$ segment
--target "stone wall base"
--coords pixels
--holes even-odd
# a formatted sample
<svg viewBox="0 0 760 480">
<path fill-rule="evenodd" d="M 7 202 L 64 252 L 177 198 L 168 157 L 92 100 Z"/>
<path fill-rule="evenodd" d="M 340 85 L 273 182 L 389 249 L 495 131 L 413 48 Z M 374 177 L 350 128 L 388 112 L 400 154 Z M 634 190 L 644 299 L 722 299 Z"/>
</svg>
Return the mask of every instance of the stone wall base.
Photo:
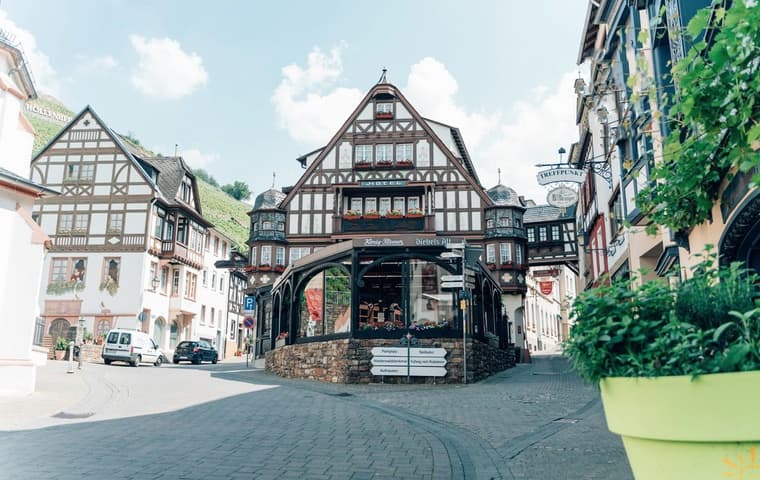
<svg viewBox="0 0 760 480">
<path fill-rule="evenodd" d="M 334 383 L 407 383 L 407 376 L 376 376 L 371 373 L 371 351 L 373 347 L 400 347 L 398 340 L 380 339 L 339 339 L 320 342 L 315 342 L 282 346 L 266 353 L 265 366 L 266 370 L 283 377 L 305 379 Z M 512 345 L 503 350 L 477 340 L 467 339 L 467 382 L 478 381 L 515 365 L 515 350 Z M 418 347 L 431 347 L 444 348 L 447 352 L 446 377 L 410 377 L 411 383 L 462 383 L 464 371 L 463 343 L 461 339 L 419 339 Z"/>
</svg>

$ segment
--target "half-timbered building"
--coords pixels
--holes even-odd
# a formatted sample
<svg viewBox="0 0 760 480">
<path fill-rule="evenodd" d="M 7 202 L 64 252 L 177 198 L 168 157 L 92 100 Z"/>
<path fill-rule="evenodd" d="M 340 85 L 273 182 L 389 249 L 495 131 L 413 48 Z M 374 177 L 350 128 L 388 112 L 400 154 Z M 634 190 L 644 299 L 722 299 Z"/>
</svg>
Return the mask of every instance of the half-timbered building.
<svg viewBox="0 0 760 480">
<path fill-rule="evenodd" d="M 50 236 L 52 245 L 43 270 L 43 287 L 39 298 L 41 316 L 51 337 L 67 337 L 70 326 L 84 318 L 85 326 L 98 338 L 114 327 L 136 328 L 149 333 L 162 349 L 171 350 L 179 340 L 203 337 L 222 338 L 217 326 L 221 318 L 216 309 L 226 310 L 226 290 L 216 287 L 213 293 L 223 300 L 215 309 L 213 325 L 205 321 L 199 290 L 204 264 L 204 244 L 208 244 L 209 222 L 203 218 L 194 175 L 180 157 L 154 156 L 111 130 L 89 106 L 68 124 L 32 161 L 32 180 L 60 191 L 62 196 L 37 201 L 34 212 L 36 220 Z"/>
<path fill-rule="evenodd" d="M 372 347 L 394 346 L 406 335 L 426 346 L 438 345 L 448 351 L 446 371 L 437 370 L 429 376 L 443 376 L 448 383 L 481 378 L 514 362 L 513 334 L 511 321 L 522 304 L 527 266 L 525 229 L 522 220 L 526 204 L 512 191 L 501 185 L 487 192 L 481 184 L 459 129 L 422 117 L 394 85 L 380 81 L 368 93 L 325 146 L 297 159 L 305 171 L 296 184 L 280 192 L 273 189 L 260 195 L 251 214 L 250 259 L 251 283 L 257 288 L 259 354 L 267 352 L 267 367 L 279 374 L 342 382 L 392 381 L 395 375 L 379 372 L 370 358 Z"/>
</svg>

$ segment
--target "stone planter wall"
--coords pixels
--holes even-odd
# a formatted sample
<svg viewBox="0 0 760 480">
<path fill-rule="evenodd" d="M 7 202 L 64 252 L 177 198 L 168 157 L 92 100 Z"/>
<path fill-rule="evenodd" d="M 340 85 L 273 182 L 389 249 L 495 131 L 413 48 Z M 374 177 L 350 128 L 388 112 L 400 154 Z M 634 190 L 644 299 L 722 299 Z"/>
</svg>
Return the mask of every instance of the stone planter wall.
<svg viewBox="0 0 760 480">
<path fill-rule="evenodd" d="M 335 383 L 407 383 L 407 377 L 377 376 L 371 374 L 371 351 L 372 347 L 391 346 L 399 346 L 399 340 L 383 339 L 341 339 L 330 341 L 288 345 L 266 353 L 265 366 L 266 370 L 287 378 L 300 378 Z M 502 350 L 469 338 L 467 344 L 467 382 L 480 380 L 515 365 L 514 347 Z M 447 375 L 443 377 L 411 377 L 411 383 L 462 383 L 463 366 L 462 339 L 419 339 L 418 347 L 437 347 L 447 349 Z"/>
</svg>

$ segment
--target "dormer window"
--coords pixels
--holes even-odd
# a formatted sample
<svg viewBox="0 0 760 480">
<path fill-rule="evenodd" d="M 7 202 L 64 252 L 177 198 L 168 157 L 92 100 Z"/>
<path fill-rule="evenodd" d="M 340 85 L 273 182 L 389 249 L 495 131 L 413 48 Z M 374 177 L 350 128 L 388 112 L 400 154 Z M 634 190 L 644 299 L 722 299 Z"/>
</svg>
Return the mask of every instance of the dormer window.
<svg viewBox="0 0 760 480">
<path fill-rule="evenodd" d="M 191 181 L 189 177 L 185 176 L 182 181 L 180 188 L 180 196 L 182 201 L 188 204 L 192 203 L 191 202 L 192 196 L 192 185 Z"/>
<path fill-rule="evenodd" d="M 376 102 L 376 108 L 375 117 L 381 119 L 389 119 L 393 118 L 393 102 Z"/>
<path fill-rule="evenodd" d="M 262 229 L 265 230 L 272 230 L 272 225 L 271 221 L 264 221 L 262 224 Z"/>
</svg>

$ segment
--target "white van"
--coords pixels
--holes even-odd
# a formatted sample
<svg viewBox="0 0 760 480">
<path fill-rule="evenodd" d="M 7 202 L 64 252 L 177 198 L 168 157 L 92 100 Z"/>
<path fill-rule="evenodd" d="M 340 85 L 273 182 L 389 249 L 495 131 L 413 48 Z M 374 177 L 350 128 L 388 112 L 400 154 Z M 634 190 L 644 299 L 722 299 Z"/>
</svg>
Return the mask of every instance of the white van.
<svg viewBox="0 0 760 480">
<path fill-rule="evenodd" d="M 114 329 L 108 333 L 103 350 L 102 355 L 105 364 L 109 364 L 113 361 L 121 361 L 126 362 L 136 367 L 141 363 L 152 363 L 156 366 L 160 366 L 163 360 L 163 355 L 156 343 L 146 333 L 135 330 L 119 329 Z"/>
</svg>

